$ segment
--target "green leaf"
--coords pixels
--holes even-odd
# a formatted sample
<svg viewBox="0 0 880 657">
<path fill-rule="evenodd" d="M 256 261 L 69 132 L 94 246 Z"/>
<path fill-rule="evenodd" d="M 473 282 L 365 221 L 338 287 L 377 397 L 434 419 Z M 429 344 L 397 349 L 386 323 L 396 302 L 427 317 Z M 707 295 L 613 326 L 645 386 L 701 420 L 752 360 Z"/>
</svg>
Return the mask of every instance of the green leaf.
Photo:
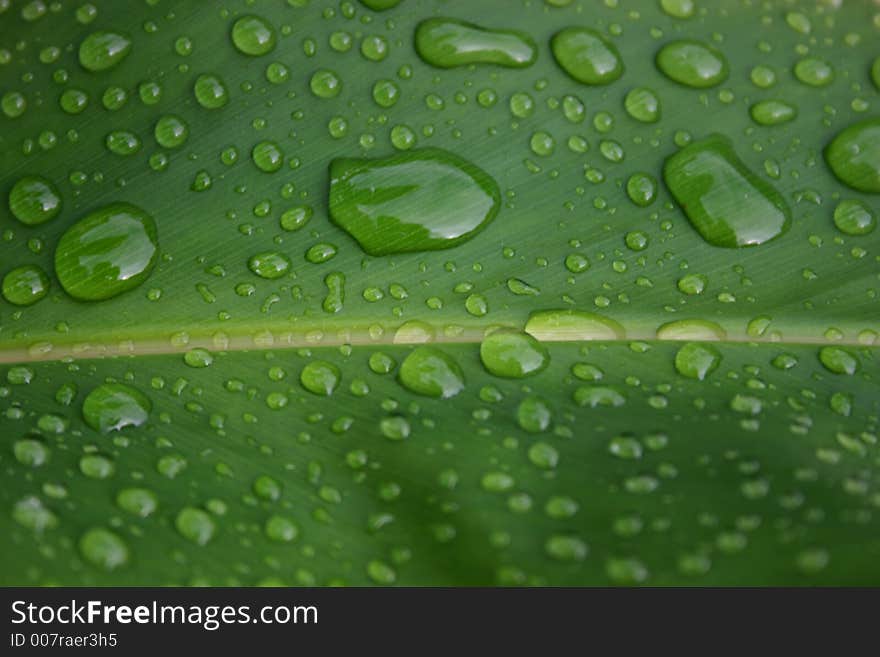
<svg viewBox="0 0 880 657">
<path fill-rule="evenodd" d="M 878 535 L 877 252 L 877 9 L 866 3 L 644 3 L 482 0 L 454 6 L 436 0 L 238 3 L 222 9 L 191 0 L 73 4 L 0 1 L 0 192 L 9 202 L 0 215 L 0 425 L 2 584 L 877 584 Z"/>
</svg>

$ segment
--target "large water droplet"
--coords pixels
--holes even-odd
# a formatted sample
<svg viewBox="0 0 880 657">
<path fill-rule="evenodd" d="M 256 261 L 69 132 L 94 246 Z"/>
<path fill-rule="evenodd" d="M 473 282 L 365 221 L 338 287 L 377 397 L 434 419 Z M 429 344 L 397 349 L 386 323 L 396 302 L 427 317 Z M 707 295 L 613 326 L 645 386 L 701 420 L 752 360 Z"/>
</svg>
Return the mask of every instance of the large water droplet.
<svg viewBox="0 0 880 657">
<path fill-rule="evenodd" d="M 880 117 L 865 120 L 848 127 L 839 133 L 824 151 L 825 160 L 839 180 L 853 189 L 870 193 L 880 193 Z"/>
<path fill-rule="evenodd" d="M 427 346 L 420 346 L 413 350 L 404 360 L 399 369 L 399 381 L 407 389 L 417 394 L 435 398 L 447 399 L 456 395 L 463 389 L 465 384 L 463 372 L 458 364 L 451 356 L 436 348 Z"/>
<path fill-rule="evenodd" d="M 577 81 L 589 85 L 606 85 L 620 78 L 624 71 L 624 64 L 616 46 L 595 30 L 579 27 L 568 27 L 556 33 L 551 40 L 551 48 L 553 56 L 562 69 L 571 77 Z"/>
<path fill-rule="evenodd" d="M 760 245 L 784 233 L 791 223 L 791 212 L 783 197 L 768 183 L 748 169 L 738 157 L 727 139 L 719 135 L 713 135 L 703 140 L 691 144 L 665 160 L 663 171 L 664 181 L 694 227 L 707 242 L 715 246 L 729 248 Z"/>
<path fill-rule="evenodd" d="M 86 37 L 80 45 L 79 50 L 79 62 L 86 69 L 93 72 L 98 72 L 110 69 L 118 65 L 129 53 L 131 49 L 131 41 L 129 37 L 121 33 L 106 31 L 97 31 Z"/>
<path fill-rule="evenodd" d="M 107 383 L 99 386 L 90 392 L 84 400 L 82 410 L 84 420 L 92 428 L 103 433 L 118 431 L 127 427 L 137 427 L 147 421 L 151 408 L 151 404 L 148 398 L 136 389 L 123 384 L 113 383 Z"/>
<path fill-rule="evenodd" d="M 659 51 L 656 57 L 656 64 L 660 71 L 670 79 L 683 85 L 695 88 L 705 88 L 714 86 L 724 81 L 728 75 L 728 66 L 723 54 L 714 48 L 701 42 L 692 40 L 678 40 L 667 44 Z"/>
<path fill-rule="evenodd" d="M 140 285 L 148 276 L 156 261 L 158 248 L 156 227 L 152 217 L 138 207 L 125 203 L 114 203 L 91 213 L 68 229 L 60 238 L 55 254 L 55 271 L 60 283 L 67 293 L 79 300 L 98 300 L 107 299 Z"/>
<path fill-rule="evenodd" d="M 431 250 L 451 247 L 471 238 L 494 218 L 500 205 L 500 190 L 491 177 L 473 164 L 449 152 L 438 149 L 425 149 L 405 152 L 381 159 L 363 159 L 343 158 L 332 160 L 330 167 L 329 209 L 332 220 L 354 237 L 367 253 L 377 256 L 403 252 Z"/>
<path fill-rule="evenodd" d="M 442 68 L 448 68 L 476 64 L 492 64 L 514 68 L 522 68 L 532 65 L 537 57 L 537 48 L 531 37 L 519 31 L 493 30 L 455 19 L 441 18 L 430 18 L 419 23 L 415 36 L 415 46 L 420 57 L 428 64 Z"/>
<path fill-rule="evenodd" d="M 508 378 L 522 378 L 539 373 L 549 365 L 550 357 L 546 347 L 531 335 L 527 333 L 510 330 L 498 330 L 485 337 L 480 345 L 480 357 L 485 368 L 491 373 L 496 376 Z"/>
</svg>

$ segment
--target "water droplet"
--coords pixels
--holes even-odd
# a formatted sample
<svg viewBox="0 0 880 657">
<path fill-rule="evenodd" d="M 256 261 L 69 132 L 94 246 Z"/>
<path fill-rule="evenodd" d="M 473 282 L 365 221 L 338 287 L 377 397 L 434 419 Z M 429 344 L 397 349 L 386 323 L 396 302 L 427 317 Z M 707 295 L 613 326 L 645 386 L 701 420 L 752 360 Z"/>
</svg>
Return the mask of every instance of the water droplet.
<svg viewBox="0 0 880 657">
<path fill-rule="evenodd" d="M 876 216 L 873 210 L 866 204 L 860 200 L 848 199 L 839 202 L 834 211 L 833 218 L 835 225 L 841 232 L 852 236 L 869 234 L 876 228 Z"/>
<path fill-rule="evenodd" d="M 807 85 L 815 87 L 824 87 L 834 81 L 834 71 L 830 65 L 826 62 L 817 58 L 806 58 L 797 62 L 794 68 L 794 76 L 801 82 Z"/>
<path fill-rule="evenodd" d="M 485 368 L 491 373 L 496 376 L 508 378 L 522 378 L 539 373 L 549 365 L 550 357 L 546 347 L 531 335 L 527 333 L 505 329 L 496 331 L 485 337 L 480 346 L 480 358 Z"/>
<path fill-rule="evenodd" d="M 860 369 L 860 364 L 858 358 L 851 351 L 838 347 L 829 347 L 822 347 L 819 352 L 819 358 L 823 366 L 829 371 L 836 374 L 853 375 Z"/>
<path fill-rule="evenodd" d="M 399 381 L 405 388 L 417 394 L 429 397 L 444 399 L 453 397 L 463 390 L 465 384 L 463 372 L 458 364 L 451 356 L 436 348 L 427 346 L 421 346 L 414 349 L 404 360 L 399 369 Z"/>
<path fill-rule="evenodd" d="M 206 109 L 217 109 L 221 108 L 227 104 L 229 100 L 229 94 L 225 84 L 218 76 L 211 74 L 202 74 L 196 80 L 194 86 L 194 94 L 199 105 Z"/>
<path fill-rule="evenodd" d="M 268 173 L 272 173 L 277 171 L 282 167 L 284 160 L 284 154 L 277 143 L 270 141 L 263 141 L 256 144 L 253 148 L 251 153 L 254 164 L 262 171 Z"/>
<path fill-rule="evenodd" d="M 79 89 L 73 88 L 69 88 L 62 93 L 59 100 L 59 104 L 62 110 L 67 113 L 73 115 L 81 113 L 87 106 L 89 101 L 89 97 L 87 93 Z"/>
<path fill-rule="evenodd" d="M 129 513 L 138 517 L 145 518 L 153 514 L 158 507 L 158 498 L 151 490 L 143 488 L 125 488 L 119 492 L 116 498 L 117 506 Z"/>
<path fill-rule="evenodd" d="M 184 353 L 184 361 L 187 366 L 198 369 L 208 367 L 213 363 L 213 356 L 207 349 L 201 348 L 193 348 Z"/>
<path fill-rule="evenodd" d="M 677 281 L 677 287 L 682 293 L 690 295 L 702 294 L 708 284 L 708 280 L 706 276 L 701 274 L 687 274 Z"/>
<path fill-rule="evenodd" d="M 537 48 L 533 40 L 523 32 L 508 30 L 493 30 L 455 19 L 441 18 L 430 18 L 419 23 L 415 36 L 416 53 L 427 63 L 440 68 L 447 68 L 478 64 L 492 64 L 512 68 L 524 68 L 532 65 L 537 57 Z"/>
<path fill-rule="evenodd" d="M 48 509 L 38 497 L 30 496 L 20 500 L 14 505 L 12 516 L 15 521 L 24 527 L 32 531 L 39 533 L 54 528 L 58 526 L 58 519 L 55 513 Z"/>
<path fill-rule="evenodd" d="M 380 430 L 383 436 L 391 440 L 399 441 L 409 437 L 411 430 L 409 422 L 404 417 L 396 416 L 384 418 L 380 421 Z"/>
<path fill-rule="evenodd" d="M 20 306 L 27 306 L 35 303 L 47 295 L 49 286 L 49 278 L 42 268 L 36 265 L 24 265 L 10 270 L 2 279 L 2 295 L 10 303 Z"/>
<path fill-rule="evenodd" d="M 356 239 L 365 252 L 377 256 L 405 252 L 449 248 L 471 238 L 493 219 L 500 206 L 500 192 L 494 180 L 471 163 L 451 153 L 438 149 L 424 149 L 405 152 L 381 159 L 340 158 L 332 160 L 329 202 L 331 219 Z"/>
<path fill-rule="evenodd" d="M 101 300 L 110 298 L 138 286 L 147 278 L 155 263 L 158 251 L 156 227 L 153 218 L 138 207 L 125 203 L 115 203 L 92 212 L 68 229 L 59 240 L 55 255 L 55 272 L 62 287 L 73 297 L 80 300 Z"/>
<path fill-rule="evenodd" d="M 256 275 L 266 279 L 276 279 L 285 275 L 289 270 L 291 266 L 291 261 L 287 256 L 279 252 L 273 251 L 255 254 L 248 259 L 248 267 Z"/>
<path fill-rule="evenodd" d="M 38 440 L 29 438 L 25 438 L 17 441 L 13 444 L 13 453 L 17 461 L 23 465 L 34 468 L 44 465 L 49 461 L 50 452 L 48 447 Z"/>
<path fill-rule="evenodd" d="M 342 89 L 342 79 L 333 71 L 325 69 L 320 69 L 313 74 L 310 81 L 310 88 L 313 94 L 319 98 L 328 99 L 338 96 Z"/>
<path fill-rule="evenodd" d="M 361 4 L 375 11 L 383 11 L 395 7 L 400 4 L 401 0 L 360 0 Z"/>
<path fill-rule="evenodd" d="M 683 376 L 693 379 L 703 380 L 718 367 L 721 360 L 721 354 L 712 345 L 696 342 L 688 342 L 676 352 L 674 363 L 676 370 Z"/>
<path fill-rule="evenodd" d="M 656 64 L 660 71 L 668 78 L 683 85 L 694 88 L 705 88 L 717 85 L 724 81 L 728 76 L 728 65 L 722 53 L 710 46 L 698 41 L 685 39 L 671 42 L 662 47 L 656 57 Z"/>
<path fill-rule="evenodd" d="M 17 91 L 7 91 L 0 99 L 0 108 L 7 117 L 11 119 L 17 118 L 23 114 L 27 108 L 27 101 L 24 95 Z"/>
<path fill-rule="evenodd" d="M 531 313 L 524 329 L 529 334 L 541 341 L 616 340 L 624 339 L 625 334 L 623 327 L 616 321 L 598 314 L 584 311 L 568 310 L 546 310 Z"/>
<path fill-rule="evenodd" d="M 110 132 L 105 139 L 105 143 L 108 149 L 114 154 L 122 156 L 129 156 L 138 152 L 141 147 L 141 142 L 137 135 L 131 132 L 123 130 Z"/>
<path fill-rule="evenodd" d="M 584 560 L 588 556 L 589 549 L 586 543 L 577 537 L 558 534 L 553 534 L 545 541 L 545 552 L 552 559 L 565 562 L 580 561 Z"/>
<path fill-rule="evenodd" d="M 765 100 L 756 103 L 750 107 L 750 115 L 755 122 L 761 125 L 770 126 L 782 124 L 793 120 L 797 115 L 797 108 L 793 105 L 787 102 L 780 100 Z"/>
<path fill-rule="evenodd" d="M 627 182 L 626 187 L 627 195 L 634 204 L 640 207 L 647 207 L 655 200 L 657 192 L 657 182 L 655 178 L 649 174 L 640 172 L 631 175 Z"/>
<path fill-rule="evenodd" d="M 713 135 L 703 140 L 692 143 L 668 158 L 664 164 L 663 173 L 664 181 L 694 227 L 706 241 L 714 246 L 729 248 L 760 245 L 784 233 L 791 223 L 791 211 L 781 194 L 765 181 L 749 170 L 736 154 L 726 137 Z"/>
<path fill-rule="evenodd" d="M 78 54 L 80 64 L 86 69 L 92 72 L 104 71 L 115 67 L 130 53 L 132 43 L 129 37 L 121 33 L 106 31 L 97 31 L 87 36 L 80 45 Z"/>
<path fill-rule="evenodd" d="M 642 445 L 633 437 L 621 435 L 615 437 L 609 442 L 608 447 L 609 453 L 618 458 L 625 460 L 637 460 L 642 458 L 643 452 Z"/>
<path fill-rule="evenodd" d="M 517 422 L 522 429 L 531 433 L 537 433 L 545 431 L 549 428 L 552 421 L 552 412 L 546 401 L 538 397 L 527 397 L 517 406 Z M 550 457 L 547 447 L 555 452 L 553 448 L 548 445 L 541 447 L 536 446 L 545 444 L 539 443 L 531 449 L 537 449 L 536 458 Z M 554 465 L 548 467 L 555 467 L 555 463 L 558 459 L 558 452 L 553 457 Z M 529 455 L 530 459 L 535 462 L 530 449 Z"/>
<path fill-rule="evenodd" d="M 292 542 L 299 536 L 299 527 L 293 520 L 279 515 L 272 515 L 266 521 L 264 527 L 264 531 L 268 539 L 277 542 Z"/>
<path fill-rule="evenodd" d="M 665 323 L 657 329 L 656 335 L 658 340 L 686 340 L 719 341 L 726 339 L 726 333 L 723 328 L 713 321 L 698 319 L 685 319 Z"/>
<path fill-rule="evenodd" d="M 377 105 L 384 108 L 390 108 L 396 104 L 400 97 L 400 88 L 393 80 L 381 79 L 374 84 L 372 90 L 372 96 Z"/>
<path fill-rule="evenodd" d="M 297 231 L 306 225 L 313 216 L 313 209 L 309 206 L 298 206 L 289 209 L 282 214 L 279 221 L 281 228 L 287 231 Z"/>
<path fill-rule="evenodd" d="M 692 17 L 696 11 L 696 6 L 694 0 L 661 0 L 661 9 L 668 15 L 674 18 L 686 19 Z"/>
<path fill-rule="evenodd" d="M 94 565 L 107 570 L 113 570 L 126 564 L 129 559 L 129 550 L 123 539 L 111 531 L 101 528 L 91 528 L 80 538 L 79 545 L 80 552 L 85 560 Z"/>
<path fill-rule="evenodd" d="M 151 406 L 149 399 L 139 391 L 127 385 L 115 383 L 107 383 L 99 386 L 91 391 L 84 400 L 82 410 L 84 420 L 93 429 L 102 433 L 121 430 L 127 427 L 137 427 L 145 423 L 149 417 Z"/>
<path fill-rule="evenodd" d="M 576 81 L 589 85 L 606 85 L 620 78 L 624 71 L 624 64 L 616 46 L 595 30 L 579 27 L 568 27 L 556 33 L 551 40 L 551 51 L 556 61 L 565 72 Z"/>
<path fill-rule="evenodd" d="M 660 100 L 654 91 L 646 88 L 635 88 L 629 91 L 625 99 L 624 104 L 626 112 L 635 120 L 645 123 L 653 123 L 659 121 L 661 114 L 661 107 Z"/>
<path fill-rule="evenodd" d="M 825 160 L 837 178 L 851 188 L 868 193 L 880 193 L 880 117 L 862 121 L 846 128 L 837 135 L 824 151 Z"/>
<path fill-rule="evenodd" d="M 175 519 L 175 527 L 182 536 L 188 540 L 198 545 L 202 546 L 208 543 L 213 537 L 216 532 L 216 524 L 209 514 L 203 510 L 191 507 L 184 507 L 177 515 Z"/>
<path fill-rule="evenodd" d="M 396 571 L 390 566 L 378 560 L 372 560 L 367 565 L 367 574 L 369 578 L 379 586 L 391 586 L 396 580 Z M 373 3 L 377 0 L 371 0 Z"/>
<path fill-rule="evenodd" d="M 112 476 L 115 471 L 115 467 L 112 461 L 108 458 L 99 454 L 88 454 L 81 457 L 79 464 L 80 470 L 85 476 L 96 479 L 106 479 Z"/>
<path fill-rule="evenodd" d="M 235 46 L 241 53 L 251 56 L 261 56 L 269 53 L 275 48 L 276 42 L 275 31 L 267 21 L 255 15 L 247 15 L 240 18 L 232 25 L 232 39 Z"/>
<path fill-rule="evenodd" d="M 157 142 L 162 147 L 171 149 L 179 147 L 186 142 L 188 135 L 188 127 L 184 120 L 178 116 L 174 115 L 167 115 L 160 118 L 157 122 L 154 131 L 154 135 Z"/>
<path fill-rule="evenodd" d="M 330 396 L 337 388 L 341 380 L 341 373 L 339 368 L 335 365 L 329 362 L 320 360 L 315 360 L 306 365 L 302 370 L 300 374 L 300 381 L 303 387 L 314 394 L 321 396 Z"/>
<path fill-rule="evenodd" d="M 49 180 L 41 176 L 31 175 L 19 179 L 13 186 L 9 193 L 8 202 L 11 213 L 22 223 L 28 225 L 36 225 L 44 223 L 54 218 L 61 211 L 62 203 L 60 194 L 54 184 Z"/>
</svg>

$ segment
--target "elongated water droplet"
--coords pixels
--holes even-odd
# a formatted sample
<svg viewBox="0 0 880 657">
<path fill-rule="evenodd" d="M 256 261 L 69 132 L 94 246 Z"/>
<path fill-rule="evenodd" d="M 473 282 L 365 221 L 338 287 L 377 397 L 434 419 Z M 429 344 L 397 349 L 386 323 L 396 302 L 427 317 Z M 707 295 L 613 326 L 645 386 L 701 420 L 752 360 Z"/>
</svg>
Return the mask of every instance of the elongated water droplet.
<svg viewBox="0 0 880 657">
<path fill-rule="evenodd" d="M 500 192 L 496 183 L 490 176 L 466 160 L 441 149 L 424 149 L 405 152 L 381 159 L 364 159 L 342 158 L 333 160 L 330 165 L 329 209 L 332 220 L 355 238 L 365 252 L 377 256 L 403 252 L 431 250 L 451 247 L 471 238 L 493 219 L 500 207 Z"/>
<path fill-rule="evenodd" d="M 550 356 L 545 346 L 528 333 L 510 330 L 498 330 L 485 337 L 480 346 L 480 357 L 485 368 L 491 373 L 496 376 L 508 378 L 522 378 L 536 374 L 545 369 L 550 364 Z"/>
<path fill-rule="evenodd" d="M 755 122 L 761 125 L 769 126 L 782 124 L 793 120 L 797 115 L 797 108 L 793 105 L 787 102 L 780 100 L 766 100 L 753 104 L 750 109 L 750 115 Z"/>
<path fill-rule="evenodd" d="M 837 135 L 824 151 L 825 160 L 837 178 L 851 188 L 868 193 L 880 193 L 880 117 L 862 121 L 846 128 Z"/>
<path fill-rule="evenodd" d="M 147 421 L 151 408 L 151 404 L 148 398 L 136 389 L 123 384 L 113 383 L 107 383 L 99 386 L 90 392 L 84 400 L 82 409 L 84 421 L 93 429 L 102 433 L 121 430 L 127 427 L 137 427 Z"/>
<path fill-rule="evenodd" d="M 667 44 L 659 51 L 656 57 L 656 64 L 660 71 L 670 79 L 683 85 L 695 88 L 705 88 L 714 86 L 724 81 L 728 75 L 728 66 L 725 58 L 721 52 L 706 44 L 695 40 L 678 40 Z"/>
<path fill-rule="evenodd" d="M 400 367 L 398 375 L 400 383 L 410 391 L 423 396 L 444 399 L 455 397 L 465 386 L 464 375 L 459 365 L 451 356 L 436 348 L 427 346 L 420 346 L 415 349 L 405 358 Z"/>
<path fill-rule="evenodd" d="M 656 335 L 658 340 L 688 340 L 719 341 L 726 339 L 726 331 L 718 324 L 710 320 L 694 319 L 685 319 L 665 323 L 657 329 Z"/>
<path fill-rule="evenodd" d="M 361 3 L 370 9 L 377 11 L 383 11 L 397 6 L 403 0 L 360 0 Z"/>
<path fill-rule="evenodd" d="M 710 245 L 727 248 L 760 245 L 784 233 L 791 223 L 791 211 L 783 197 L 768 183 L 749 170 L 738 157 L 727 139 L 719 135 L 713 135 L 703 140 L 691 144 L 665 160 L 663 171 L 664 181 L 694 227 Z"/>
<path fill-rule="evenodd" d="M 80 64 L 86 69 L 93 72 L 105 71 L 118 65 L 129 53 L 131 49 L 131 40 L 126 34 L 108 31 L 98 31 L 87 36 L 80 45 L 78 54 Z"/>
<path fill-rule="evenodd" d="M 60 238 L 55 254 L 55 273 L 66 292 L 78 300 L 98 300 L 107 299 L 140 285 L 148 276 L 156 261 L 158 249 L 156 227 L 152 217 L 138 207 L 125 203 L 114 203 L 91 213 L 68 229 Z"/>
<path fill-rule="evenodd" d="M 586 85 L 606 85 L 620 78 L 624 72 L 623 61 L 615 45 L 595 30 L 579 27 L 568 27 L 556 33 L 551 40 L 551 51 L 559 66 L 573 79 Z"/>
<path fill-rule="evenodd" d="M 585 311 L 569 310 L 546 310 L 531 313 L 524 329 L 528 333 L 538 340 L 543 341 L 614 340 L 619 340 L 625 337 L 624 328 L 616 321 L 598 314 Z"/>
<path fill-rule="evenodd" d="M 418 55 L 428 64 L 441 68 L 447 68 L 477 64 L 491 64 L 513 68 L 523 68 L 532 65 L 537 57 L 537 48 L 533 40 L 526 34 L 518 31 L 490 29 L 455 19 L 443 18 L 430 18 L 419 23 L 415 35 L 415 44 Z"/>
</svg>

